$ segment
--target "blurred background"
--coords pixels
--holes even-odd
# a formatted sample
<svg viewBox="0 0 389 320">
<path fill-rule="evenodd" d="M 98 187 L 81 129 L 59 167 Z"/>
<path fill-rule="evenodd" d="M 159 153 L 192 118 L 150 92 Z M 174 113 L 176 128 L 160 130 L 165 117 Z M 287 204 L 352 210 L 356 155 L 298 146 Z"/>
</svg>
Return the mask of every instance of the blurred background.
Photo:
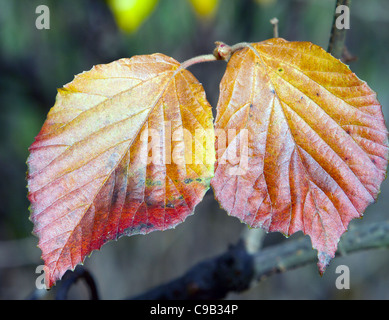
<svg viewBox="0 0 389 320">
<path fill-rule="evenodd" d="M 276 16 L 279 20 L 279 36 L 288 40 L 310 41 L 327 49 L 336 0 L 144 0 L 140 1 L 122 0 L 55 0 L 0 0 L 0 299 L 26 299 L 34 290 L 37 277 L 36 268 L 42 264 L 36 238 L 31 233 L 33 227 L 29 217 L 26 183 L 28 148 L 39 131 L 50 108 L 54 105 L 56 89 L 71 81 L 75 75 L 96 65 L 139 54 L 164 53 L 182 62 L 196 55 L 211 53 L 217 40 L 232 44 L 243 41 L 258 42 L 272 37 L 273 30 L 269 20 Z M 219 208 L 210 190 L 193 215 L 175 229 L 143 236 L 123 237 L 118 242 L 110 242 L 87 258 L 84 265 L 93 275 L 97 283 L 100 296 L 104 299 L 121 299 L 142 293 L 146 290 L 182 275 L 189 268 L 202 260 L 221 253 L 238 240 L 245 226 Z M 389 299 L 389 250 L 372 250 L 334 259 L 324 275 L 320 277 L 315 263 L 298 269 L 270 277 L 246 292 L 227 296 L 232 299 Z M 386 119 L 389 119 L 388 61 L 389 29 L 389 2 L 385 0 L 353 0 L 351 8 L 351 29 L 347 32 L 347 50 L 357 59 L 349 63 L 351 69 L 377 93 Z M 212 106 L 216 107 L 220 81 L 225 69 L 223 61 L 189 67 L 203 85 Z M 350 228 L 366 223 L 387 219 L 389 204 L 389 185 L 386 179 L 377 203 L 368 208 L 363 219 L 352 221 Z M 350 290 L 337 290 L 335 286 L 336 268 L 340 263 L 350 267 Z M 50 8 L 50 29 L 37 30 L 35 23 L 40 14 L 35 9 L 42 4 Z M 86 287 L 81 283 L 72 288 L 68 295 L 72 298 L 88 298 Z M 265 246 L 289 240 L 275 233 L 265 236 Z M 299 232 L 290 238 L 303 236 Z"/>
</svg>

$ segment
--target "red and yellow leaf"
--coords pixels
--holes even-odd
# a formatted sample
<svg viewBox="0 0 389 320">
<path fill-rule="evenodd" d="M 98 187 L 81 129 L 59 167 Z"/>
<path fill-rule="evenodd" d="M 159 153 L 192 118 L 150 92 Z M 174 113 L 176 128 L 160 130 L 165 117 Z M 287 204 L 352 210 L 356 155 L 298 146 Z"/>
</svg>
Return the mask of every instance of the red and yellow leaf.
<svg viewBox="0 0 389 320">
<path fill-rule="evenodd" d="M 106 242 L 124 235 L 143 234 L 156 230 L 163 230 L 174 227 L 192 213 L 196 204 L 202 200 L 214 171 L 214 137 L 211 108 L 205 97 L 203 87 L 190 72 L 182 68 L 177 61 L 162 54 L 155 54 L 123 59 L 104 65 L 95 66 L 90 71 L 77 75 L 72 82 L 59 89 L 55 104 L 35 141 L 30 148 L 28 182 L 31 216 L 45 263 L 46 285 L 51 287 L 68 269 L 72 269 L 94 250 L 98 249 Z"/>
<path fill-rule="evenodd" d="M 261 227 L 269 231 L 277 231 L 290 235 L 300 230 L 311 237 L 313 247 L 318 250 L 319 268 L 322 273 L 336 252 L 339 238 L 347 229 L 350 219 L 361 217 L 366 207 L 376 199 L 386 172 L 388 157 L 388 135 L 380 105 L 376 98 L 376 94 L 345 65 L 317 46 L 307 42 L 290 42 L 277 38 L 250 45 L 232 55 L 221 83 L 215 123 L 217 158 L 214 177 L 211 182 L 217 199 L 229 214 L 237 217 L 252 227 Z"/>
</svg>

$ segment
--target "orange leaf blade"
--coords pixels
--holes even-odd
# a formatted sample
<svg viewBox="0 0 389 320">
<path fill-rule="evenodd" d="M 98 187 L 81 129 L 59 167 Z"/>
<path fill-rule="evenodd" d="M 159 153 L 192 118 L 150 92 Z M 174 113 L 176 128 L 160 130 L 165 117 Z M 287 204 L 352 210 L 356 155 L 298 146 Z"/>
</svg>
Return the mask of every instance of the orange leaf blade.
<svg viewBox="0 0 389 320">
<path fill-rule="evenodd" d="M 346 231 L 350 220 L 361 216 L 368 205 L 376 199 L 386 171 L 388 156 L 388 135 L 380 105 L 374 92 L 345 65 L 317 46 L 307 42 L 290 42 L 278 38 L 254 44 L 237 52 L 231 57 L 221 84 L 215 124 L 217 161 L 214 177 L 211 182 L 216 198 L 229 214 L 237 217 L 252 227 L 261 227 L 269 231 L 277 231 L 289 235 L 301 230 L 310 236 L 314 248 L 318 250 L 319 268 L 322 273 L 336 252 L 340 236 Z"/>
<path fill-rule="evenodd" d="M 214 138 L 211 108 L 205 97 L 203 88 L 189 71 L 182 69 L 176 60 L 160 54 L 118 60 L 109 64 L 95 66 L 91 70 L 76 76 L 74 80 L 59 90 L 55 104 L 35 141 L 30 148 L 28 184 L 31 207 L 31 216 L 45 263 L 46 284 L 51 287 L 68 269 L 72 269 L 94 250 L 99 249 L 106 241 L 118 239 L 122 235 L 144 234 L 152 231 L 173 228 L 191 214 L 208 189 L 214 169 Z"/>
</svg>

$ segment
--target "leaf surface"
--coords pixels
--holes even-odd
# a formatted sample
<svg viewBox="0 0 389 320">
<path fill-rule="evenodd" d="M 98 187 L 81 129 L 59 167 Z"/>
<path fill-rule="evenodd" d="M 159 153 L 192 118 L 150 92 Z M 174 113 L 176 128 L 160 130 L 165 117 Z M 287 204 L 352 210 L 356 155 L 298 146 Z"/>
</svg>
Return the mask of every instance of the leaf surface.
<svg viewBox="0 0 389 320">
<path fill-rule="evenodd" d="M 214 139 L 211 108 L 205 97 L 204 89 L 194 76 L 173 59 L 161 54 L 155 54 L 123 59 L 104 65 L 95 66 L 91 70 L 76 76 L 74 80 L 58 90 L 56 101 L 35 141 L 30 148 L 28 180 L 29 198 L 31 205 L 31 216 L 45 263 L 46 285 L 51 287 L 68 269 L 72 269 L 94 250 L 98 249 L 106 242 L 124 235 L 144 234 L 156 230 L 163 230 L 174 227 L 190 215 L 207 190 L 214 170 Z"/>
<path fill-rule="evenodd" d="M 345 65 L 319 47 L 308 42 L 288 42 L 278 37 L 260 43 L 256 43 L 233 54 L 221 83 L 215 123 L 217 161 L 215 169 L 215 175 L 211 182 L 217 199 L 226 211 L 252 227 L 261 227 L 269 231 L 278 231 L 288 236 L 300 230 L 311 237 L 313 247 L 318 250 L 319 270 L 323 272 L 336 251 L 339 238 L 346 230 L 351 219 L 361 217 L 366 207 L 376 199 L 386 172 L 388 157 L 388 135 L 380 105 L 376 98 L 376 94 Z"/>
</svg>

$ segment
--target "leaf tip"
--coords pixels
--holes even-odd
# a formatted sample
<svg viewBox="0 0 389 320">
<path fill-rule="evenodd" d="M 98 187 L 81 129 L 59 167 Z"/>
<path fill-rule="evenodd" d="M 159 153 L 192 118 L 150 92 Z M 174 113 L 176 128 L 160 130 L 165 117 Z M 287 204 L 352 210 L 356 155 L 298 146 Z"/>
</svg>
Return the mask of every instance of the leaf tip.
<svg viewBox="0 0 389 320">
<path fill-rule="evenodd" d="M 319 251 L 318 254 L 318 261 L 319 259 L 317 266 L 318 264 L 319 272 L 320 276 L 323 276 L 324 272 L 334 256 L 322 251 Z"/>
</svg>

